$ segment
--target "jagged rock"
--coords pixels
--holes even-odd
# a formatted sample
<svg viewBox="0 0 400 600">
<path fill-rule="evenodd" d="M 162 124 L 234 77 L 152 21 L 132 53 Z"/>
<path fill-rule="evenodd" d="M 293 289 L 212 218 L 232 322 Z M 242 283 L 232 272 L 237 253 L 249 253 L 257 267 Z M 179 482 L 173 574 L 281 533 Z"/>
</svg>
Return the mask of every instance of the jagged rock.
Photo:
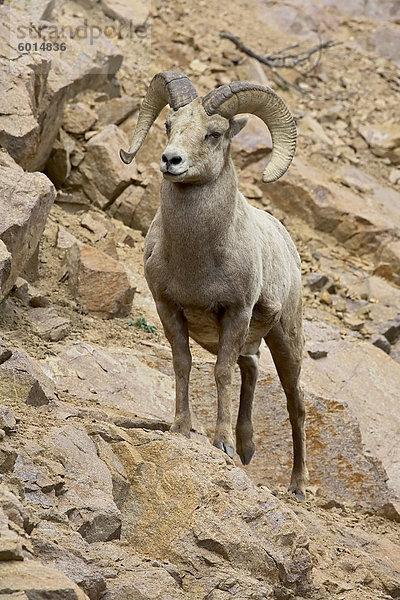
<svg viewBox="0 0 400 600">
<path fill-rule="evenodd" d="M 129 141 L 124 132 L 112 123 L 102 131 L 91 138 L 88 143 L 85 157 L 79 166 L 79 171 L 83 179 L 82 183 L 84 191 L 93 204 L 103 209 L 109 205 L 136 177 L 136 164 L 128 165 L 124 164 L 119 155 L 120 148 L 129 148 Z"/>
<path fill-rule="evenodd" d="M 128 453 L 122 445 L 116 444 L 114 450 L 122 461 L 132 483 L 129 494 L 122 508 L 123 519 L 122 540 L 133 545 L 140 552 L 170 562 L 183 569 L 195 567 L 197 574 L 204 572 L 204 564 L 212 565 L 227 577 L 235 572 L 237 583 L 236 596 L 246 598 L 249 588 L 260 593 L 261 584 L 271 593 L 271 586 L 279 582 L 295 590 L 306 589 L 310 579 L 311 557 L 306 549 L 307 543 L 305 532 L 292 513 L 265 489 L 256 488 L 243 471 L 211 446 L 168 433 L 150 432 L 135 429 L 129 431 L 129 438 L 134 443 L 135 453 Z M 199 596 L 206 593 L 202 586 L 198 591 Z M 169 500 L 171 496 L 176 499 L 172 506 Z M 163 514 L 162 524 L 156 517 Z"/>
<path fill-rule="evenodd" d="M 323 174 L 314 170 L 296 158 L 296 162 L 280 182 L 260 186 L 264 190 L 264 197 L 275 206 L 286 213 L 300 217 L 313 227 L 331 234 L 348 249 L 359 254 L 372 253 L 378 264 L 390 263 L 391 272 L 384 266 L 378 268 L 382 270 L 386 269 L 387 277 L 396 282 L 400 277 L 400 262 L 398 257 L 391 258 L 392 247 L 396 252 L 396 244 L 400 246 L 397 241 L 389 241 L 391 235 L 394 239 L 399 235 L 400 211 L 400 194 L 393 190 L 376 184 L 371 194 L 360 196 L 351 192 L 346 188 L 328 181 Z"/>
<path fill-rule="evenodd" d="M 12 351 L 4 346 L 4 344 L 2 340 L 0 338 L 0 364 L 4 363 L 7 360 L 12 356 Z"/>
<path fill-rule="evenodd" d="M 104 462 L 98 457 L 95 445 L 81 425 L 66 425 L 61 428 L 54 428 L 51 433 L 51 437 L 55 459 L 61 461 L 65 469 L 65 481 L 66 491 L 59 498 L 59 506 L 61 511 L 66 513 L 71 523 L 84 539 L 90 543 L 98 541 L 106 541 L 120 538 L 121 526 L 121 515 L 113 499 L 113 485 L 111 475 Z"/>
<path fill-rule="evenodd" d="M 28 404 L 32 406 L 42 406 L 49 403 L 49 398 L 44 391 L 38 380 L 33 377 L 26 372 L 17 370 L 12 368 L 13 357 L 1 366 L 6 368 L 0 372 L 0 398 L 7 400 L 12 398 L 16 394 Z"/>
<path fill-rule="evenodd" d="M 49 565 L 63 573 L 78 585 L 88 596 L 90 600 L 100 600 L 106 588 L 106 581 L 99 567 L 93 563 L 93 559 L 87 558 L 75 549 L 75 553 L 49 540 L 36 537 L 32 540 L 36 556 Z"/>
<path fill-rule="evenodd" d="M 312 291 L 317 291 L 321 290 L 326 287 L 329 282 L 329 278 L 327 276 L 320 273 L 313 272 L 308 275 L 306 279 L 306 284 L 310 289 Z"/>
<path fill-rule="evenodd" d="M 53 342 L 63 340 L 68 334 L 71 327 L 71 323 L 69 319 L 59 316 L 54 307 L 38 307 L 29 309 L 26 314 L 27 317 L 31 322 L 33 326 L 33 331 L 42 339 Z"/>
<path fill-rule="evenodd" d="M 41 293 L 40 291 L 24 279 L 22 277 L 18 277 L 15 284 L 12 289 L 13 295 L 19 298 L 27 305 L 34 307 L 45 307 L 49 306 L 50 302 L 49 298 Z"/>
<path fill-rule="evenodd" d="M 376 334 L 375 334 L 370 340 L 373 345 L 379 348 L 385 352 L 386 354 L 390 354 L 391 352 L 391 344 L 388 340 L 384 335 Z"/>
<path fill-rule="evenodd" d="M 55 0 L 39 0 L 32 3 L 26 0 L 15 0 L 11 3 L 13 7 L 23 11 L 25 14 L 30 16 L 31 20 L 35 22 L 40 21 L 46 21 L 51 19 L 52 15 L 55 5 Z"/>
<path fill-rule="evenodd" d="M 140 103 L 138 99 L 127 96 L 121 96 L 123 97 L 112 98 L 100 106 L 97 111 L 98 115 L 98 127 L 103 127 L 113 123 L 118 125 L 138 109 Z"/>
<path fill-rule="evenodd" d="M 7 473 L 13 471 L 14 466 L 18 455 L 16 451 L 10 448 L 0 445 L 0 474 Z"/>
<path fill-rule="evenodd" d="M 400 163 L 400 125 L 390 122 L 383 124 L 372 124 L 360 125 L 358 129 L 359 132 L 369 145 L 373 153 L 380 157 L 387 158 L 393 163 L 396 164 Z"/>
<path fill-rule="evenodd" d="M 58 226 L 57 235 L 56 247 L 61 250 L 67 250 L 73 246 L 74 244 L 79 245 L 83 244 L 77 238 L 62 226 Z"/>
<path fill-rule="evenodd" d="M 47 161 L 61 124 L 63 112 L 66 100 L 84 89 L 90 88 L 97 89 L 104 87 L 112 79 L 122 63 L 122 56 L 105 36 L 100 36 L 94 45 L 89 35 L 86 39 L 59 36 L 58 43 L 65 42 L 68 46 L 68 52 L 54 52 L 51 59 L 38 53 L 23 53 L 18 50 L 18 45 L 21 41 L 18 36 L 19 31 L 29 30 L 32 22 L 23 12 L 8 6 L 0 6 L 0 18 L 4 26 L 2 30 L 5 52 L 3 60 L 4 68 L 9 82 L 0 100 L 0 143 L 7 148 L 13 158 L 25 169 L 34 171 L 43 169 Z"/>
<path fill-rule="evenodd" d="M 94 315 L 104 318 L 110 318 L 118 316 L 126 316 L 130 312 L 135 289 L 130 285 L 126 271 L 121 263 L 102 252 L 89 246 L 75 244 L 68 250 L 67 259 L 67 266 L 69 274 L 69 282 L 71 292 L 77 302 Z"/>
<path fill-rule="evenodd" d="M 150 4 L 149 0 L 101 0 L 101 4 L 104 14 L 112 18 L 117 20 L 123 24 L 131 26 L 135 30 L 144 26 L 149 16 Z"/>
<path fill-rule="evenodd" d="M 11 265 L 12 259 L 11 255 L 6 246 L 2 240 L 0 240 L 0 303 L 2 299 L 2 289 L 4 284 L 10 276 L 11 270 Z"/>
<path fill-rule="evenodd" d="M 315 349 L 313 350 L 308 350 L 308 353 L 311 358 L 315 360 L 318 360 L 327 356 L 327 351 L 323 349 Z"/>
<path fill-rule="evenodd" d="M 341 410 L 339 404 L 345 407 L 346 413 L 357 422 L 362 440 L 375 462 L 380 461 L 387 473 L 389 488 L 400 497 L 399 457 L 393 451 L 392 441 L 400 434 L 400 420 L 395 407 L 400 383 L 400 366 L 382 351 L 368 342 L 327 341 L 324 345 L 329 354 L 321 361 L 304 360 L 302 381 L 308 392 L 330 400 L 325 402 L 332 407 L 332 416 Z M 372 472 L 368 475 L 364 465 L 359 477 L 360 485 L 358 489 L 349 482 L 336 497 L 343 497 L 347 494 L 358 496 L 361 502 L 370 501 L 377 506 L 379 495 L 381 506 L 386 503 L 383 501 L 386 485 L 384 479 L 374 484 L 370 480 Z M 343 445 L 341 452 L 343 461 L 349 465 L 349 474 L 354 468 L 354 477 L 357 477 L 356 454 L 364 452 L 361 447 L 355 452 L 355 438 L 353 438 L 352 458 Z M 309 413 L 314 425 L 309 437 L 309 449 L 313 453 L 313 444 L 318 444 L 319 435 L 315 430 L 316 418 L 315 408 Z M 330 470 L 335 463 L 340 464 L 339 457 L 333 458 L 337 453 L 330 448 L 330 441 L 325 437 L 324 444 L 329 456 Z M 327 412 L 321 422 L 325 421 L 324 430 L 329 419 Z M 373 495 L 365 491 L 375 487 Z M 385 430 L 385 436 L 380 435 Z M 338 475 L 339 480 L 344 475 Z"/>
<path fill-rule="evenodd" d="M 112 408 L 124 412 L 131 417 L 138 415 L 144 418 L 161 419 L 171 424 L 174 412 L 174 389 L 173 378 L 144 364 L 134 351 L 129 349 L 105 348 L 80 341 L 71 343 L 55 356 L 48 356 L 43 366 L 46 372 L 60 390 L 66 390 L 75 397 L 97 402 L 102 406 Z"/>
<path fill-rule="evenodd" d="M 136 207 L 133 213 L 130 227 L 141 231 L 144 236 L 146 234 L 157 211 L 160 204 L 160 189 L 162 178 L 158 165 L 151 165 L 150 169 L 146 172 L 147 178 L 147 186 Z"/>
<path fill-rule="evenodd" d="M 3 297 L 9 293 L 17 278 L 23 271 L 36 249 L 45 226 L 47 217 L 55 198 L 55 192 L 54 187 L 44 174 L 38 173 L 25 173 L 4 150 L 0 155 L 0 213 L 2 217 L 0 221 L 0 237 L 12 257 L 10 275 L 2 280 L 2 287 L 1 292 Z M 18 187 L 14 184 L 18 180 Z"/>
<path fill-rule="evenodd" d="M 16 420 L 15 416 L 11 410 L 5 406 L 0 406 L 0 427 L 6 432 L 4 433 L 9 433 L 15 430 L 16 424 Z"/>
<path fill-rule="evenodd" d="M 28 560 L 22 562 L 14 561 L 4 563 L 0 562 L 0 595 L 8 594 L 14 600 L 13 595 L 17 599 L 23 598 L 20 594 L 26 592 L 25 597 L 32 599 L 58 598 L 56 600 L 89 600 L 82 590 L 68 578 L 59 571 L 53 568 L 44 565 L 38 561 Z"/>
<path fill-rule="evenodd" d="M 0 398 L 10 398 L 16 396 L 25 403 L 33 387 L 34 387 L 31 398 L 37 398 L 37 393 L 41 399 L 42 395 L 38 390 L 37 383 L 48 400 L 42 402 L 47 404 L 51 398 L 52 401 L 56 398 L 55 391 L 55 385 L 44 373 L 40 363 L 21 351 L 15 350 L 10 358 L 0 366 Z"/>
<path fill-rule="evenodd" d="M 390 242 L 383 246 L 382 250 L 379 257 L 377 266 L 374 273 L 400 286 L 400 241 L 395 240 Z"/>
<path fill-rule="evenodd" d="M 118 197 L 111 206 L 109 210 L 110 215 L 119 220 L 129 227 L 131 227 L 135 210 L 141 201 L 145 192 L 145 188 L 137 185 L 129 185 Z"/>
<path fill-rule="evenodd" d="M 76 135 L 83 134 L 95 124 L 97 120 L 97 115 L 95 111 L 91 109 L 83 102 L 75 102 L 67 105 L 64 111 L 63 122 L 62 124 L 65 131 Z"/>
<path fill-rule="evenodd" d="M 72 137 L 67 134 L 63 129 L 60 129 L 57 140 L 56 139 L 49 158 L 46 164 L 45 171 L 48 176 L 56 186 L 61 186 L 69 176 L 71 171 L 71 155 L 75 149 L 75 142 Z"/>
<path fill-rule="evenodd" d="M 397 319 L 388 322 L 383 325 L 380 329 L 380 333 L 387 339 L 390 344 L 395 344 L 400 336 L 400 315 L 398 315 Z"/>
<path fill-rule="evenodd" d="M 299 130 L 300 134 L 304 134 L 309 135 L 318 141 L 322 141 L 323 143 L 328 145 L 332 145 L 332 141 L 326 133 L 324 129 L 317 120 L 309 115 L 308 115 L 300 120 L 299 125 Z"/>
<path fill-rule="evenodd" d="M 80 221 L 82 226 L 90 231 L 96 235 L 96 241 L 101 239 L 107 236 L 109 229 L 108 224 L 104 216 L 100 214 L 92 212 L 86 212 L 82 217 Z"/>
</svg>

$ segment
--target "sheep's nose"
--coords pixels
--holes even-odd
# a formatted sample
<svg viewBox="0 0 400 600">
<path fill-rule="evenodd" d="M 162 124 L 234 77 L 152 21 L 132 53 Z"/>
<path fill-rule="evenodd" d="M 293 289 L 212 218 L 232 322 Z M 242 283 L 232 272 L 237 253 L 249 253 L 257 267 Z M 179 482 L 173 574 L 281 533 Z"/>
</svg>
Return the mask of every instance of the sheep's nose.
<svg viewBox="0 0 400 600">
<path fill-rule="evenodd" d="M 163 154 L 161 158 L 164 163 L 168 166 L 169 164 L 173 165 L 177 165 L 181 163 L 183 159 L 182 158 L 176 151 L 170 151 L 166 150 Z"/>
</svg>

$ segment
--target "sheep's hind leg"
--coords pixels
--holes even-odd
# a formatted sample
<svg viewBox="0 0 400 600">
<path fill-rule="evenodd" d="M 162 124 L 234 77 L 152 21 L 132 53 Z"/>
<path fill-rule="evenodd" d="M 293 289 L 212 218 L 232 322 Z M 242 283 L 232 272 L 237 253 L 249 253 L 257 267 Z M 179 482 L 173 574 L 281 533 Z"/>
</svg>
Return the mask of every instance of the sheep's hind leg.
<svg viewBox="0 0 400 600">
<path fill-rule="evenodd" d="M 265 339 L 270 350 L 283 388 L 287 399 L 287 406 L 292 429 L 293 445 L 293 466 L 289 490 L 295 495 L 298 500 L 305 500 L 305 489 L 308 482 L 308 473 L 306 463 L 305 411 L 304 402 L 304 395 L 299 383 L 299 379 L 301 367 L 303 344 L 303 334 L 301 324 L 297 327 L 286 328 L 282 320 L 270 330 Z"/>
<path fill-rule="evenodd" d="M 189 381 L 192 359 L 189 344 L 188 325 L 183 312 L 170 302 L 157 300 L 156 305 L 167 338 L 172 348 L 173 362 L 175 377 L 176 409 L 174 421 L 170 429 L 171 432 L 180 433 L 188 437 L 190 436 L 191 424 L 191 419 L 189 401 Z"/>
<path fill-rule="evenodd" d="M 241 373 L 240 405 L 236 427 L 236 450 L 240 457 L 242 463 L 245 465 L 249 464 L 255 452 L 255 445 L 253 439 L 252 411 L 254 396 L 258 373 L 258 365 L 260 353 L 259 350 L 255 353 L 250 355 L 240 355 L 238 361 Z"/>
</svg>

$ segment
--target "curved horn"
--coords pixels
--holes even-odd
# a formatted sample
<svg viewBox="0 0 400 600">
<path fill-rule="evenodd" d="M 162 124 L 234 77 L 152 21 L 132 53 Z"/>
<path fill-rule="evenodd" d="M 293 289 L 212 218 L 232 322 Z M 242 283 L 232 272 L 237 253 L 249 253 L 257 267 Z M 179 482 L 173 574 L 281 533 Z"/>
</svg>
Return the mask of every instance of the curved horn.
<svg viewBox="0 0 400 600">
<path fill-rule="evenodd" d="M 144 99 L 141 106 L 135 131 L 133 137 L 131 145 L 128 152 L 121 149 L 120 154 L 122 161 L 128 164 L 132 161 L 142 144 L 153 123 L 163 108 L 168 104 L 175 110 L 177 110 L 194 100 L 198 95 L 193 85 L 187 76 L 179 72 L 167 71 L 156 74 L 151 81 Z"/>
<path fill-rule="evenodd" d="M 286 172 L 294 156 L 297 134 L 296 126 L 293 117 L 283 100 L 270 88 L 248 82 L 237 81 L 222 86 L 210 92 L 203 100 L 203 107 L 208 115 L 217 113 L 226 118 L 230 119 L 235 115 L 241 113 L 251 113 L 262 119 L 267 126 L 271 134 L 273 145 L 271 158 L 263 173 L 262 180 L 266 182 L 271 182 L 276 180 Z"/>
</svg>

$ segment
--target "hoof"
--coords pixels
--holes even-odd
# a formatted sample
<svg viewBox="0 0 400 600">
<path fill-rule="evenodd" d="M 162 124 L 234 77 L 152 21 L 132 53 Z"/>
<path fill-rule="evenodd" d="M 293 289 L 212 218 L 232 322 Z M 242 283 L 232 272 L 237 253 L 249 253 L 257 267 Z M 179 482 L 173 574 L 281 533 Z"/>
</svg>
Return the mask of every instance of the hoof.
<svg viewBox="0 0 400 600">
<path fill-rule="evenodd" d="M 291 485 L 288 490 L 288 491 L 292 493 L 298 501 L 302 502 L 306 500 L 306 494 L 305 490 L 303 486 L 293 486 Z"/>
<path fill-rule="evenodd" d="M 238 448 L 237 446 L 237 454 L 238 452 L 240 458 L 243 465 L 248 465 L 251 461 L 255 452 L 255 445 L 253 444 L 247 448 Z"/>
<path fill-rule="evenodd" d="M 219 449 L 226 453 L 230 458 L 233 458 L 234 453 L 234 449 L 233 446 L 225 442 L 219 441 L 217 442 L 215 442 L 214 445 Z"/>
</svg>

